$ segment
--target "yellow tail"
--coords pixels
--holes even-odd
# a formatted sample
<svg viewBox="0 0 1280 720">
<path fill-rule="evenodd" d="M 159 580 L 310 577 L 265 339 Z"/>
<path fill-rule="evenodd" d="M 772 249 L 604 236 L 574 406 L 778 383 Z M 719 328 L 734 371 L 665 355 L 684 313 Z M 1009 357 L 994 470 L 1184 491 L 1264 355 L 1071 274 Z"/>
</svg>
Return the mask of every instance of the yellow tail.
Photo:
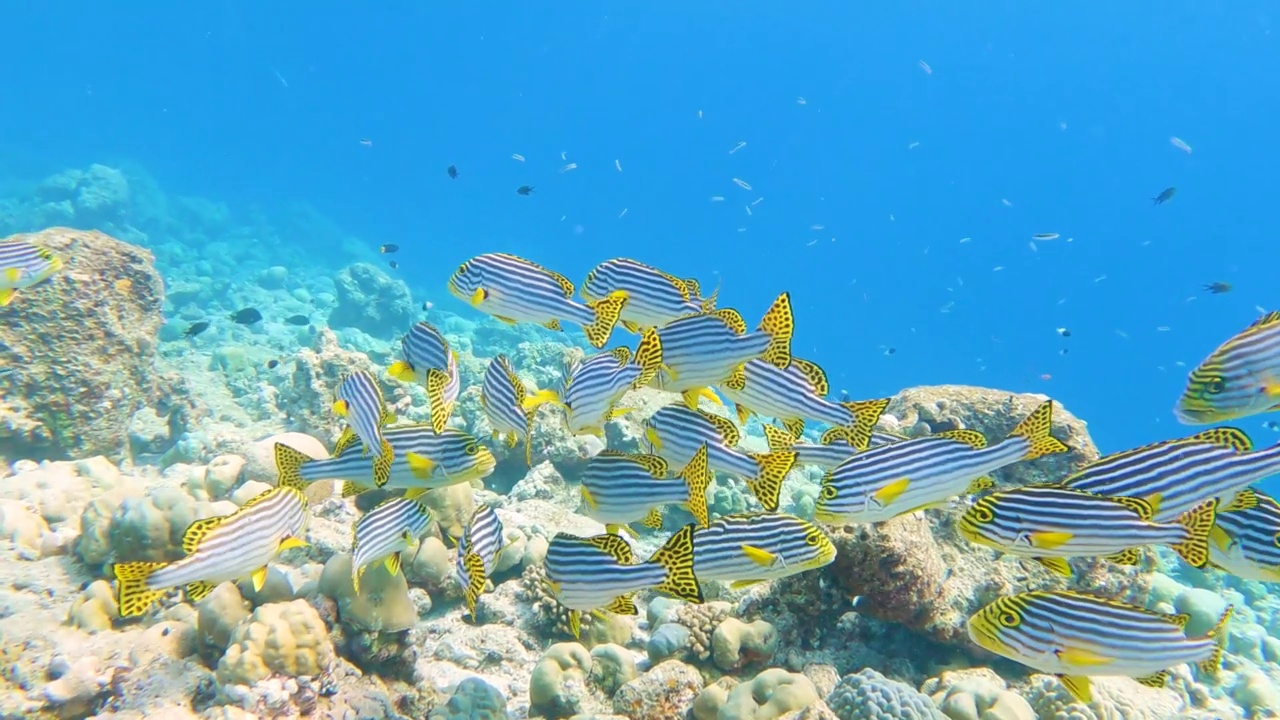
<svg viewBox="0 0 1280 720">
<path fill-rule="evenodd" d="M 522 408 L 526 414 L 531 414 L 544 404 L 562 405 L 558 392 L 548 389 L 544 389 L 526 395 L 521 402 Z"/>
<path fill-rule="evenodd" d="M 789 293 L 783 292 L 774 302 L 764 316 L 758 328 L 759 331 L 767 333 L 772 339 L 762 358 L 780 369 L 787 369 L 791 362 L 791 342 L 794 331 L 794 320 Z"/>
<path fill-rule="evenodd" d="M 117 581 L 119 612 L 122 617 L 131 617 L 140 615 L 163 596 L 167 589 L 152 589 L 147 586 L 147 581 L 154 572 L 168 564 L 163 562 L 128 562 L 114 564 L 113 571 Z"/>
<path fill-rule="evenodd" d="M 648 386 L 656 376 L 661 367 L 663 354 L 661 340 L 656 329 L 651 327 L 644 331 L 637 347 L 632 361 L 641 368 L 641 372 L 632 386 L 633 390 Z"/>
<path fill-rule="evenodd" d="M 281 487 L 290 487 L 305 491 L 307 484 L 300 472 L 303 465 L 314 460 L 309 455 L 284 444 L 276 443 L 274 447 L 274 456 L 277 467 L 278 475 L 277 485 Z"/>
<path fill-rule="evenodd" d="M 1225 628 L 1233 613 L 1233 606 L 1228 606 L 1212 629 L 1207 633 L 1206 637 L 1213 638 L 1218 642 L 1211 656 L 1197 664 L 1198 670 L 1210 677 L 1216 677 L 1220 669 L 1225 646 L 1228 638 Z"/>
<path fill-rule="evenodd" d="M 839 404 L 850 412 L 850 421 L 846 426 L 848 442 L 859 451 L 866 450 L 870 445 L 873 430 L 879 419 L 890 403 L 892 398 L 844 402 Z"/>
<path fill-rule="evenodd" d="M 795 451 L 780 451 L 760 454 L 747 454 L 758 464 L 759 472 L 755 478 L 747 481 L 748 486 L 767 511 L 774 512 L 778 509 L 781 487 L 786 476 L 795 466 L 797 455 Z"/>
<path fill-rule="evenodd" d="M 608 342 L 610 337 L 629 298 L 627 291 L 618 290 L 599 300 L 586 304 L 594 312 L 594 320 L 583 328 L 589 342 L 596 348 L 603 348 Z"/>
<path fill-rule="evenodd" d="M 1180 543 L 1171 545 L 1172 549 L 1189 564 L 1197 568 L 1204 568 L 1209 560 L 1209 538 L 1216 519 L 1218 500 L 1214 497 L 1192 508 L 1178 518 L 1177 522 L 1187 530 L 1188 537 Z"/>
<path fill-rule="evenodd" d="M 1020 437 L 1026 440 L 1028 444 L 1028 450 L 1022 459 L 1029 460 L 1056 453 L 1069 452 L 1069 447 L 1051 435 L 1053 402 L 1049 400 L 1041 404 L 1026 418 L 1017 425 L 1008 437 Z"/>
<path fill-rule="evenodd" d="M 713 476 L 708 467 L 707 445 L 703 443 L 698 450 L 687 464 L 680 474 L 687 484 L 689 493 L 688 506 L 689 512 L 694 515 L 701 527 L 706 527 L 709 523 L 709 513 L 706 494 Z"/>
<path fill-rule="evenodd" d="M 426 383 L 426 388 L 431 416 L 431 423 L 433 431 L 437 434 L 441 433 L 447 425 L 451 409 L 444 399 L 444 392 L 450 378 L 449 374 L 437 368 L 432 368 L 427 372 Z"/>
<path fill-rule="evenodd" d="M 693 524 L 689 524 L 679 530 L 658 550 L 649 558 L 649 562 L 663 566 L 667 572 L 665 579 L 653 589 L 693 603 L 703 603 L 703 595 L 693 569 Z"/>
</svg>

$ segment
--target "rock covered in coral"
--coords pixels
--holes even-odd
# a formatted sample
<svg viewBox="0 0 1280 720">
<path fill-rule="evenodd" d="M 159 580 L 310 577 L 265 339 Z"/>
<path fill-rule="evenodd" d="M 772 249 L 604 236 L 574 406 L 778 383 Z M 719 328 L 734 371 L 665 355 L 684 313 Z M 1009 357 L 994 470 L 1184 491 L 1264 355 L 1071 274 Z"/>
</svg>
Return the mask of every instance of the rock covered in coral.
<svg viewBox="0 0 1280 720">
<path fill-rule="evenodd" d="M 841 720 L 948 720 L 936 707 L 929 697 L 902 683 L 888 678 L 871 668 L 866 668 L 860 672 L 845 676 L 826 699 L 827 704 Z"/>
<path fill-rule="evenodd" d="M 461 682 L 445 704 L 434 709 L 426 715 L 426 720 L 503 720 L 507 719 L 506 699 L 501 692 L 478 677 L 470 677 Z"/>
<path fill-rule="evenodd" d="M 226 652 L 218 663 L 217 673 L 219 681 L 229 684 L 251 685 L 276 674 L 293 677 L 318 675 L 332 667 L 336 657 L 324 622 L 314 608 L 301 599 L 285 603 L 277 603 L 260 606 L 232 632 Z"/>
<path fill-rule="evenodd" d="M 951 720 L 1038 720 L 1035 711 L 1023 697 L 1008 689 L 1006 683 L 992 670 L 985 668 L 977 668 L 944 672 L 940 677 L 927 680 L 920 691 L 928 695 L 943 714 Z"/>
<path fill-rule="evenodd" d="M 335 279 L 337 305 L 329 316 L 329 325 L 335 328 L 354 327 L 376 337 L 393 337 L 405 332 L 416 319 L 416 311 L 412 296 L 404 282 L 392 278 L 380 269 L 368 263 L 355 263 L 340 270 Z"/>
<path fill-rule="evenodd" d="M 695 668 L 677 660 L 667 660 L 657 665 L 635 679 L 621 686 L 613 698 L 614 711 L 633 720 L 665 720 L 682 717 L 692 708 L 695 699 L 703 686 L 702 677 Z"/>
<path fill-rule="evenodd" d="M 80 458 L 100 453 L 116 460 L 128 455 L 128 430 L 133 414 L 147 404 L 161 409 L 162 415 L 183 402 L 154 370 L 158 331 L 163 322 L 164 282 L 155 268 L 151 252 L 99 232 L 56 228 L 14 236 L 51 250 L 62 258 L 66 267 L 46 282 L 22 291 L 12 304 L 0 309 L 0 364 L 14 371 L 0 374 L 0 458 Z"/>
<path fill-rule="evenodd" d="M 534 668 L 531 676 L 529 689 L 530 711 L 553 720 L 569 717 L 578 713 L 583 709 L 590 691 L 587 684 L 593 664 L 592 656 L 584 646 L 578 643 L 557 643 L 549 648 Z"/>
</svg>

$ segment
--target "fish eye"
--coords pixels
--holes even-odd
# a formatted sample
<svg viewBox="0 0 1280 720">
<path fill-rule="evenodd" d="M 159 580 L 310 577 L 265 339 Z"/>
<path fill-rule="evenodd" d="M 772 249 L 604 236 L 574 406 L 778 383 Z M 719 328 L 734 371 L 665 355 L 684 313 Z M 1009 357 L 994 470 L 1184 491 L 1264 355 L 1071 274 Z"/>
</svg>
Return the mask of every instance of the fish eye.
<svg viewBox="0 0 1280 720">
<path fill-rule="evenodd" d="M 1210 394 L 1221 394 L 1225 389 L 1225 383 L 1222 377 L 1216 376 L 1209 379 L 1204 386 L 1205 391 Z"/>
<path fill-rule="evenodd" d="M 819 543 L 819 538 L 817 532 L 812 532 L 807 534 L 805 540 L 807 545 L 812 546 L 817 546 Z"/>
<path fill-rule="evenodd" d="M 458 269 L 456 274 L 460 275 L 467 274 L 469 267 L 469 263 L 463 263 Z"/>
<path fill-rule="evenodd" d="M 971 517 L 975 522 L 983 524 L 992 522 L 994 518 L 994 514 L 986 504 L 976 504 L 970 508 Z"/>
<path fill-rule="evenodd" d="M 464 446 L 464 452 L 466 455 L 473 456 L 478 453 L 478 448 L 477 444 L 473 443 L 469 443 Z"/>
<path fill-rule="evenodd" d="M 1017 614 L 1009 611 L 1003 611 L 996 617 L 1000 625 L 1007 628 L 1016 628 L 1020 623 L 1020 619 Z"/>
<path fill-rule="evenodd" d="M 824 485 L 820 492 L 821 499 L 826 500 L 834 500 L 838 494 L 837 489 L 832 485 Z"/>
</svg>

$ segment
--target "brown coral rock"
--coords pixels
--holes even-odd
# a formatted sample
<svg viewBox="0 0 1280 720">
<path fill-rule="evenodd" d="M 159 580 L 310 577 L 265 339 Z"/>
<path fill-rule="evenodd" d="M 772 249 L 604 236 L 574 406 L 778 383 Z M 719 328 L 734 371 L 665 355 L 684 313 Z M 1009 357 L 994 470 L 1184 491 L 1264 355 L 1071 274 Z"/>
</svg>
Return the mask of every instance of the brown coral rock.
<svg viewBox="0 0 1280 720">
<path fill-rule="evenodd" d="M 168 401 L 153 368 L 159 333 L 163 320 L 164 287 L 150 251 L 95 231 L 52 228 L 39 232 L 12 236 L 52 250 L 64 260 L 65 269 L 39 285 L 20 291 L 10 306 L 0 308 L 0 366 L 14 370 L 0 376 L 0 457 L 44 459 L 105 455 L 117 461 L 128 453 L 128 425 L 134 413 L 154 400 L 163 414 L 168 412 Z"/>
</svg>

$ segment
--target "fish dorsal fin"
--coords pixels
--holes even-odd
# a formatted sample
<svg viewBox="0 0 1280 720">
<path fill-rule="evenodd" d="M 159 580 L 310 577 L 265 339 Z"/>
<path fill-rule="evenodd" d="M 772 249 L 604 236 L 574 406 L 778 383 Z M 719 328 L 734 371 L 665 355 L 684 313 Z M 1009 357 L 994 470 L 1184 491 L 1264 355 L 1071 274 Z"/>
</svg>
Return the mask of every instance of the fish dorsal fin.
<svg viewBox="0 0 1280 720">
<path fill-rule="evenodd" d="M 666 460 L 659 456 L 651 454 L 638 453 L 623 455 L 641 467 L 653 477 L 657 479 L 661 479 L 667 477 L 669 470 L 669 466 Z"/>
<path fill-rule="evenodd" d="M 934 434 L 932 437 L 944 438 L 964 443 L 976 449 L 981 449 L 987 446 L 987 442 L 986 437 L 981 433 L 975 430 L 967 429 L 955 429 Z"/>
<path fill-rule="evenodd" d="M 343 431 L 338 439 L 335 443 L 332 453 L 333 458 L 338 456 L 358 442 L 358 435 L 351 426 L 347 426 Z"/>
<path fill-rule="evenodd" d="M 1207 430 L 1185 438 L 1186 441 L 1210 444 L 1232 449 L 1241 452 L 1248 452 L 1253 450 L 1253 445 L 1249 436 L 1242 430 L 1232 427 L 1220 427 Z"/>
<path fill-rule="evenodd" d="M 1154 512 L 1151 504 L 1145 500 L 1140 498 L 1118 496 L 1109 498 L 1113 501 L 1128 508 L 1137 514 L 1144 521 L 1151 521 L 1154 515 Z"/>
<path fill-rule="evenodd" d="M 850 444 L 848 428 L 843 427 L 832 427 L 822 433 L 819 442 L 823 445 Z"/>
<path fill-rule="evenodd" d="M 682 301 L 687 302 L 690 300 L 690 289 L 683 280 L 658 269 L 658 274 L 665 280 L 671 284 L 681 295 Z"/>
<path fill-rule="evenodd" d="M 1259 497 L 1256 491 L 1251 488 L 1246 488 L 1239 491 L 1235 496 L 1220 512 L 1236 512 L 1244 510 L 1256 508 L 1259 503 Z"/>
<path fill-rule="evenodd" d="M 772 424 L 763 424 L 762 428 L 768 444 L 770 451 L 774 452 L 790 450 L 794 445 L 796 441 L 787 431 Z"/>
<path fill-rule="evenodd" d="M 574 284 L 564 276 L 552 270 L 540 266 L 536 266 L 559 284 L 562 292 L 566 298 L 572 298 L 576 290 Z"/>
<path fill-rule="evenodd" d="M 721 383 L 722 387 L 735 391 L 741 392 L 745 389 L 747 380 L 745 366 L 741 364 L 735 367 L 731 372 L 730 376 Z"/>
<path fill-rule="evenodd" d="M 605 534 L 585 538 L 586 542 L 609 555 L 619 562 L 625 564 L 631 564 L 635 561 L 630 545 L 618 535 L 612 534 Z"/>
<path fill-rule="evenodd" d="M 527 394 L 527 390 L 523 382 L 516 372 L 509 359 L 504 355 L 499 355 L 494 358 L 493 362 L 498 362 L 502 371 L 507 377 L 513 388 L 517 407 L 523 407 L 523 402 Z"/>
<path fill-rule="evenodd" d="M 1267 313 L 1249 325 L 1249 329 L 1266 327 L 1280 322 L 1280 311 L 1272 311 Z"/>
<path fill-rule="evenodd" d="M 230 516 L 219 516 L 193 521 L 184 533 L 182 544 L 184 553 L 189 555 L 195 552 L 199 545 L 206 536 Z M 247 507 L 258 499 L 254 498 L 243 507 Z"/>
<path fill-rule="evenodd" d="M 712 311 L 709 314 L 720 319 L 726 326 L 730 328 L 735 335 L 742 335 L 746 333 L 747 327 L 745 321 L 739 312 L 731 308 L 725 308 Z"/>
<path fill-rule="evenodd" d="M 1184 630 L 1191 617 L 1189 613 L 1173 613 L 1171 614 L 1165 614 L 1165 618 L 1180 629 Z"/>
<path fill-rule="evenodd" d="M 612 350 L 610 354 L 616 359 L 620 365 L 626 365 L 631 359 L 632 354 L 629 348 L 623 346 Z"/>
<path fill-rule="evenodd" d="M 700 282 L 694 278 L 686 278 L 681 281 L 682 283 L 688 291 L 691 299 L 695 299 L 701 296 Z"/>
<path fill-rule="evenodd" d="M 799 371 L 811 385 L 816 395 L 820 397 L 825 397 L 829 392 L 829 383 L 825 371 L 815 363 L 799 358 L 792 357 L 791 365 Z"/>
<path fill-rule="evenodd" d="M 696 412 L 707 420 L 717 431 L 729 446 L 736 446 L 740 440 L 740 432 L 734 423 L 730 420 L 718 415 L 700 410 L 696 410 Z"/>
</svg>

